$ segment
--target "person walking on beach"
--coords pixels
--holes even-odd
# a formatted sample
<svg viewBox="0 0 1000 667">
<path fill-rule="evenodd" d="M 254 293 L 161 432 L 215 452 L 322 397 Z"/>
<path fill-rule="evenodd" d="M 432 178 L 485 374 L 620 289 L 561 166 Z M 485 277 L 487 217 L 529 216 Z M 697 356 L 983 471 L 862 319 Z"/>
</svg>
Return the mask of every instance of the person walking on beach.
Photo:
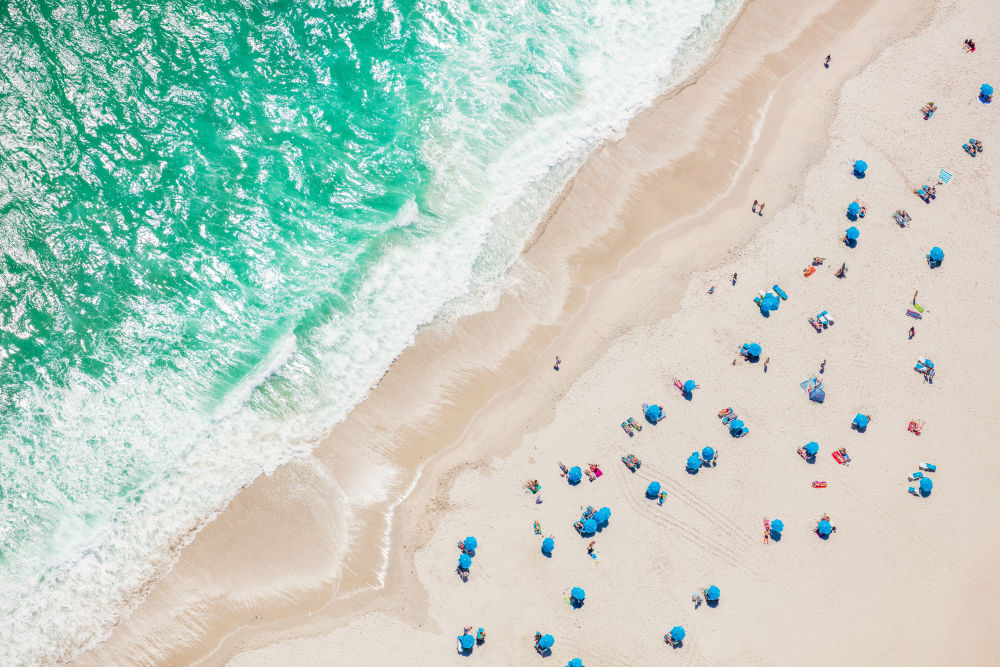
<svg viewBox="0 0 1000 667">
<path fill-rule="evenodd" d="M 765 204 L 762 202 L 761 201 L 760 207 L 758 213 L 759 216 L 762 216 Z"/>
<path fill-rule="evenodd" d="M 557 355 L 555 358 L 554 370 L 559 371 L 559 367 L 561 363 L 561 358 Z"/>
<path fill-rule="evenodd" d="M 819 373 L 822 374 L 824 373 L 825 369 L 826 360 L 823 360 L 823 361 L 820 368 Z"/>
<path fill-rule="evenodd" d="M 909 339 L 912 340 L 912 339 L 915 335 L 915 328 L 911 326 L 911 328 L 909 330 Z"/>
<path fill-rule="evenodd" d="M 827 55 L 825 60 L 824 67 L 828 69 L 830 65 L 831 57 L 830 55 Z"/>
<path fill-rule="evenodd" d="M 594 551 L 594 548 L 596 540 L 592 540 L 588 545 L 587 550 L 588 555 L 592 555 Z"/>
<path fill-rule="evenodd" d="M 753 203 L 752 210 L 752 211 L 756 213 L 757 212 L 758 200 L 755 199 Z"/>
<path fill-rule="evenodd" d="M 732 284 L 734 287 L 737 281 L 737 273 L 734 273 L 732 277 Z"/>
<path fill-rule="evenodd" d="M 769 357 L 767 357 L 764 362 L 763 366 L 763 370 L 766 374 L 767 370 L 769 361 Z"/>
</svg>

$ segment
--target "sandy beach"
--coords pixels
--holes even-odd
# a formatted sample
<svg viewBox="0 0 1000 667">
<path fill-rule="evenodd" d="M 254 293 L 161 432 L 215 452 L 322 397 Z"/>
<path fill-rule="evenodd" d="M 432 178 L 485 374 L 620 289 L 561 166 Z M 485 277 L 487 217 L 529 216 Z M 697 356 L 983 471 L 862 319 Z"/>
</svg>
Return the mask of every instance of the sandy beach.
<svg viewBox="0 0 1000 667">
<path fill-rule="evenodd" d="M 137 610 L 104 643 L 75 660 L 81 664 L 447 664 L 468 659 L 456 653 L 456 638 L 468 624 L 488 634 L 470 658 L 481 664 L 525 664 L 540 660 L 533 645 L 536 630 L 556 638 L 547 664 L 643 664 L 938 663 L 990 664 L 988 619 L 1000 611 L 1000 593 L 990 572 L 1000 541 L 990 529 L 997 455 L 987 434 L 1000 357 L 992 352 L 989 314 L 998 306 L 991 261 L 1000 253 L 996 105 L 978 100 L 979 86 L 1000 70 L 1000 54 L 987 38 L 1000 30 L 1000 10 L 985 3 L 823 1 L 791 9 L 776 0 L 749 1 L 708 63 L 690 80 L 634 119 L 626 135 L 595 150 L 529 244 L 495 310 L 428 327 L 368 398 L 313 452 L 256 481 L 198 533 L 160 580 L 137 596 Z M 582 538 L 572 527 L 586 506 L 611 508 L 611 520 L 595 537 Z M 471 534 L 479 540 L 468 583 L 456 576 L 457 541 Z M 559 461 L 570 467 L 598 463 L 603 476 L 571 486 L 560 474 Z M 752 299 L 777 283 L 789 297 L 765 319 Z M 924 498 L 907 493 L 922 462 L 935 463 L 933 491 Z M 688 473 L 684 461 L 707 445 L 719 452 L 717 465 Z M 734 439 L 717 415 L 728 406 L 750 430 Z M 722 590 L 718 606 L 694 605 L 691 595 L 714 583 Z M 824 383 L 826 402 L 813 404 L 799 384 L 815 376 Z M 642 403 L 662 405 L 666 418 L 654 426 L 643 419 Z M 662 635 L 677 624 L 688 631 L 682 646 L 670 649 Z M 783 538 L 764 542 L 763 521 L 781 518 Z M 751 364 L 736 353 L 748 341 L 762 345 L 761 360 Z M 824 513 L 838 529 L 825 541 L 812 531 Z M 383 498 L 367 492 L 373 480 L 391 479 L 393 492 Z M 574 585 L 586 589 L 586 602 L 576 610 L 564 599 Z M 675 378 L 699 383 L 689 401 L 672 385 Z M 913 369 L 920 357 L 934 360 L 933 382 Z M 836 322 L 816 332 L 808 320 L 827 310 Z M 867 205 L 864 218 L 849 221 L 846 207 L 856 199 Z M 667 492 L 662 506 L 643 493 L 654 480 Z M 943 264 L 931 270 L 925 257 L 934 245 L 944 250 Z M 813 463 L 795 451 L 812 440 L 820 446 Z M 937 187 L 930 204 L 912 193 L 925 183 Z M 631 416 L 645 425 L 631 437 L 619 425 Z M 644 462 L 632 473 L 619 460 L 631 452 Z M 541 505 L 523 486 L 532 478 L 541 482 Z M 974 158 L 961 148 L 972 136 L 984 145 Z M 851 225 L 861 232 L 855 248 L 841 241 Z M 864 433 L 851 428 L 858 413 L 872 416 Z M 556 541 L 551 559 L 539 551 L 548 534 Z M 838 465 L 831 453 L 844 447 L 851 465 Z M 869 164 L 864 179 L 851 172 L 858 158 Z M 938 110 L 925 121 L 920 108 L 931 100 Z M 912 217 L 905 227 L 892 218 L 899 208 Z M 762 216 L 750 210 L 755 198 L 767 203 Z M 913 419 L 924 424 L 919 436 L 906 428 Z M 977 38 L 974 54 L 962 47 L 967 37 Z M 815 256 L 826 260 L 804 277 Z"/>
</svg>

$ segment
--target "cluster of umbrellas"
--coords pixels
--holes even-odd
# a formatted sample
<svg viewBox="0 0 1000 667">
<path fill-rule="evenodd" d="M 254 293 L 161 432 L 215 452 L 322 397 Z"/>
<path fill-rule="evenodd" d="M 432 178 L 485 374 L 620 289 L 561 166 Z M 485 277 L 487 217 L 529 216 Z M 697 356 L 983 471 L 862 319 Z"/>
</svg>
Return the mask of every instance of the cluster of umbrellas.
<svg viewBox="0 0 1000 667">
<path fill-rule="evenodd" d="M 777 296 L 769 292 L 762 298 L 760 305 L 761 313 L 767 315 L 770 311 L 774 311 L 778 309 L 780 305 L 780 301 Z"/>
<path fill-rule="evenodd" d="M 465 538 L 462 544 L 463 550 L 459 557 L 459 567 L 463 570 L 467 570 L 471 567 L 472 561 L 471 557 L 474 553 L 478 545 L 476 538 L 471 536 Z"/>
</svg>

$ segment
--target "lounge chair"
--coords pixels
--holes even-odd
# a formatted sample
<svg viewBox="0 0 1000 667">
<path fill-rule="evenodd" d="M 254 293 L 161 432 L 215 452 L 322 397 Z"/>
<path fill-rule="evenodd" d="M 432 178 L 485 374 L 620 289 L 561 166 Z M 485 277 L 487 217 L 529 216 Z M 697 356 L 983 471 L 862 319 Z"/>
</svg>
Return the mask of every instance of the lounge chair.
<svg viewBox="0 0 1000 667">
<path fill-rule="evenodd" d="M 982 142 L 977 140 L 974 138 L 970 138 L 969 141 L 970 145 L 974 146 L 977 152 L 983 152 L 983 147 Z"/>
<path fill-rule="evenodd" d="M 634 435 L 633 430 L 631 426 L 627 421 L 622 421 L 621 426 L 626 433 L 631 437 L 635 436 Z"/>
<path fill-rule="evenodd" d="M 968 144 L 963 144 L 963 149 L 971 156 L 975 157 L 976 153 L 976 149 Z"/>
<path fill-rule="evenodd" d="M 907 315 L 916 319 L 922 319 L 922 315 L 918 312 L 911 309 L 907 308 L 906 313 Z"/>
<path fill-rule="evenodd" d="M 919 466 L 924 471 L 931 472 L 936 472 L 936 465 L 928 463 L 924 463 Z"/>
<path fill-rule="evenodd" d="M 919 497 L 919 495 L 914 486 L 913 488 L 912 486 L 908 488 L 908 492 L 913 495 Z"/>
<path fill-rule="evenodd" d="M 723 424 L 726 425 L 738 419 L 736 413 L 730 412 L 729 414 L 725 415 L 722 419 Z"/>
<path fill-rule="evenodd" d="M 911 474 L 910 478 L 909 476 L 909 481 L 916 481 L 920 479 L 924 476 L 923 473 L 918 471 Z"/>
<path fill-rule="evenodd" d="M 811 318 L 808 318 L 809 323 L 811 324 L 816 331 L 821 332 L 823 327 L 822 326 L 822 325 L 813 318 L 809 317 Z"/>
<path fill-rule="evenodd" d="M 777 295 L 783 300 L 788 300 L 788 295 L 776 283 L 772 288 Z"/>
<path fill-rule="evenodd" d="M 718 413 L 719 418 L 722 418 L 729 414 L 733 413 L 732 407 L 728 407 L 723 410 L 720 410 Z"/>
</svg>

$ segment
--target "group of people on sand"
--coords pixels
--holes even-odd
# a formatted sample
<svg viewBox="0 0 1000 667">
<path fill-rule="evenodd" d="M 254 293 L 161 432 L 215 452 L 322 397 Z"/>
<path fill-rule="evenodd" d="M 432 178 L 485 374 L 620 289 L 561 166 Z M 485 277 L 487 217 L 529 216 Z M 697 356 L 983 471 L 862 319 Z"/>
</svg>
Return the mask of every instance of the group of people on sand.
<svg viewBox="0 0 1000 667">
<path fill-rule="evenodd" d="M 756 213 L 760 216 L 762 216 L 765 204 L 764 202 L 759 202 L 755 199 L 752 207 L 752 211 Z"/>
</svg>

